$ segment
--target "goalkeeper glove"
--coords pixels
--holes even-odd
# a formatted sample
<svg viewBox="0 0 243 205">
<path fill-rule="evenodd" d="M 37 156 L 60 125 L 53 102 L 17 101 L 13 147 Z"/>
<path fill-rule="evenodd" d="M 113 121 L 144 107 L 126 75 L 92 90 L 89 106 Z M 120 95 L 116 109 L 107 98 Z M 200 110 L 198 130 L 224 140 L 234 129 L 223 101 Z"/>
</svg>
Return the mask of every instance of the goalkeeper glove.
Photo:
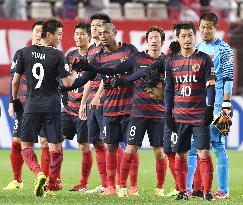
<svg viewBox="0 0 243 205">
<path fill-rule="evenodd" d="M 214 120 L 213 125 L 225 136 L 227 136 L 230 130 L 230 126 L 232 125 L 231 117 L 228 113 L 227 115 L 224 111 L 221 111 L 216 119 Z"/>
</svg>

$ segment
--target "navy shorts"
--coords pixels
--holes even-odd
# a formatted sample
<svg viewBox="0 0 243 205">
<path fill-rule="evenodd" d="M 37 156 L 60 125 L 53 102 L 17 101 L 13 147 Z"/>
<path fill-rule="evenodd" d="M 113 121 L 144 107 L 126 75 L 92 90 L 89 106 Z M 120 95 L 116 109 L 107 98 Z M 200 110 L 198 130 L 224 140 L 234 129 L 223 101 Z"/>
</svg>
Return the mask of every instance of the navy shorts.
<svg viewBox="0 0 243 205">
<path fill-rule="evenodd" d="M 14 126 L 12 134 L 13 138 L 14 137 L 20 138 L 21 126 L 23 116 L 23 112 L 22 114 L 17 114 L 14 121 Z"/>
<path fill-rule="evenodd" d="M 123 115 L 125 116 L 120 116 L 108 117 L 104 116 L 103 119 L 103 142 L 107 144 L 119 144 L 119 142 L 123 142 L 122 141 L 126 143 L 126 134 L 128 123 L 129 123 L 130 115 Z"/>
<path fill-rule="evenodd" d="M 77 135 L 77 142 L 80 143 L 87 143 L 88 141 L 87 121 L 88 120 L 81 120 L 79 117 L 73 116 L 65 112 L 63 112 L 62 115 L 63 131 L 63 135 L 67 138 L 65 139 L 73 140 L 73 139 L 76 133 Z"/>
<path fill-rule="evenodd" d="M 96 109 L 91 109 L 89 108 L 87 112 L 87 117 L 88 135 L 88 142 L 94 144 L 96 141 L 101 140 L 102 140 L 103 120 L 103 108 L 104 107 L 100 106 Z"/>
<path fill-rule="evenodd" d="M 130 117 L 130 120 L 127 131 L 127 144 L 132 145 L 136 145 L 140 147 L 142 146 L 142 142 L 144 138 L 146 132 L 147 130 L 149 140 L 150 142 L 150 146 L 155 147 L 162 147 L 163 145 L 163 137 L 165 120 L 162 118 L 148 118 L 134 117 Z"/>
<path fill-rule="evenodd" d="M 48 143 L 52 143 L 55 144 L 59 143 L 63 141 L 62 124 L 61 117 L 61 113 L 24 113 L 23 116 L 21 127 L 21 141 L 26 142 L 37 142 L 38 140 L 38 135 L 40 132 L 43 126 L 44 126 L 44 132 L 46 136 Z"/>
<path fill-rule="evenodd" d="M 174 151 L 178 153 L 184 153 L 191 149 L 191 136 L 193 135 L 196 145 L 197 149 L 201 150 L 204 149 L 210 149 L 210 130 L 209 126 L 203 125 L 197 125 L 182 123 L 177 123 L 176 126 L 177 135 L 177 139 L 174 139 L 174 144 L 173 151 Z"/>
<path fill-rule="evenodd" d="M 163 148 L 165 153 L 167 154 L 174 153 L 173 148 L 175 140 L 176 138 L 177 140 L 177 134 L 173 132 L 167 127 L 166 123 L 165 122 L 164 131 L 164 143 Z"/>
</svg>

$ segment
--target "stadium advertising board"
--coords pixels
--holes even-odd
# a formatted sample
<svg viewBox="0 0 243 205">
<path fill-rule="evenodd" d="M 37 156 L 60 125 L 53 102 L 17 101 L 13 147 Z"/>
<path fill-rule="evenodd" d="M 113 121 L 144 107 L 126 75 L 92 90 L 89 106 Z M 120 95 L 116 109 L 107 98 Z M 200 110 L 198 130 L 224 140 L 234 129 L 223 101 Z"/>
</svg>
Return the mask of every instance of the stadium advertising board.
<svg viewBox="0 0 243 205">
<path fill-rule="evenodd" d="M 232 149 L 243 150 L 243 101 L 243 97 L 235 96 L 234 95 L 232 103 L 234 108 L 233 124 L 231 127 L 231 131 L 228 137 L 227 136 L 226 144 L 227 148 Z M 8 112 L 8 96 L 0 96 L 0 105 L 2 109 L 2 115 L 0 119 L 0 148 L 10 148 L 11 146 L 11 129 L 12 131 L 14 125 L 14 121 L 9 117 Z M 75 136 L 75 139 L 71 141 L 66 140 L 63 145 L 64 147 L 69 149 L 78 148 L 78 145 Z M 149 148 L 150 146 L 149 142 L 147 137 L 146 136 L 143 142 L 143 148 Z M 41 144 L 36 144 L 37 148 Z"/>
</svg>

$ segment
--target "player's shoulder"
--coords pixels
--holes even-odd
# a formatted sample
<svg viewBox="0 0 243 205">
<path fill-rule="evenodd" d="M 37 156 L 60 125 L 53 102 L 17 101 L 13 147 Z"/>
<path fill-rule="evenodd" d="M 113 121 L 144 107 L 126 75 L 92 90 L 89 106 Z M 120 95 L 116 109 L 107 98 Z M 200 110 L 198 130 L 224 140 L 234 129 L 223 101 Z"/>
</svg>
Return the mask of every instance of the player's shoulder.
<svg viewBox="0 0 243 205">
<path fill-rule="evenodd" d="M 120 43 L 122 48 L 123 46 L 123 48 L 132 50 L 134 52 L 138 52 L 137 48 L 132 44 L 125 43 L 121 42 L 123 43 L 119 42 L 119 45 Z"/>
<path fill-rule="evenodd" d="M 216 43 L 214 44 L 219 46 L 219 49 L 221 53 L 224 52 L 233 52 L 232 48 L 229 46 L 229 44 L 224 41 L 220 39 L 218 39 L 214 42 Z"/>
<path fill-rule="evenodd" d="M 89 46 L 87 53 L 89 55 L 95 55 L 95 54 L 100 52 L 102 49 L 102 45 L 101 44 L 97 46 L 96 45 L 94 42 L 93 44 Z"/>
<path fill-rule="evenodd" d="M 20 52 L 24 49 L 22 47 L 21 49 L 19 49 L 15 52 L 14 57 L 14 58 L 19 56 Z"/>
<path fill-rule="evenodd" d="M 77 55 L 78 51 L 78 49 L 74 49 L 74 50 L 69 51 L 66 56 L 68 57 Z"/>
<path fill-rule="evenodd" d="M 200 58 L 207 59 L 211 59 L 209 55 L 202 51 L 196 50 L 195 52 L 198 57 Z"/>
</svg>

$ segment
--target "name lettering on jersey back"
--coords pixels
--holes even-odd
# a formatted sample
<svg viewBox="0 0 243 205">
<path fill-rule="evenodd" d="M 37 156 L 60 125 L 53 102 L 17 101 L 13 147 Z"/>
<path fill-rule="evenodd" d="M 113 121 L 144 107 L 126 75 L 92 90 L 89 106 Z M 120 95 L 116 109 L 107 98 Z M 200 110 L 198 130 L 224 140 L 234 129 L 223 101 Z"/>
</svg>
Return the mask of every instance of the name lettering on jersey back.
<svg viewBox="0 0 243 205">
<path fill-rule="evenodd" d="M 32 57 L 35 58 L 43 60 L 45 60 L 45 54 L 36 52 L 32 52 Z"/>
<path fill-rule="evenodd" d="M 192 74 L 194 75 L 185 74 L 187 75 L 183 75 L 175 76 L 176 82 L 177 83 L 189 83 L 196 82 L 194 83 L 198 82 L 196 78 L 196 75 Z"/>
</svg>

